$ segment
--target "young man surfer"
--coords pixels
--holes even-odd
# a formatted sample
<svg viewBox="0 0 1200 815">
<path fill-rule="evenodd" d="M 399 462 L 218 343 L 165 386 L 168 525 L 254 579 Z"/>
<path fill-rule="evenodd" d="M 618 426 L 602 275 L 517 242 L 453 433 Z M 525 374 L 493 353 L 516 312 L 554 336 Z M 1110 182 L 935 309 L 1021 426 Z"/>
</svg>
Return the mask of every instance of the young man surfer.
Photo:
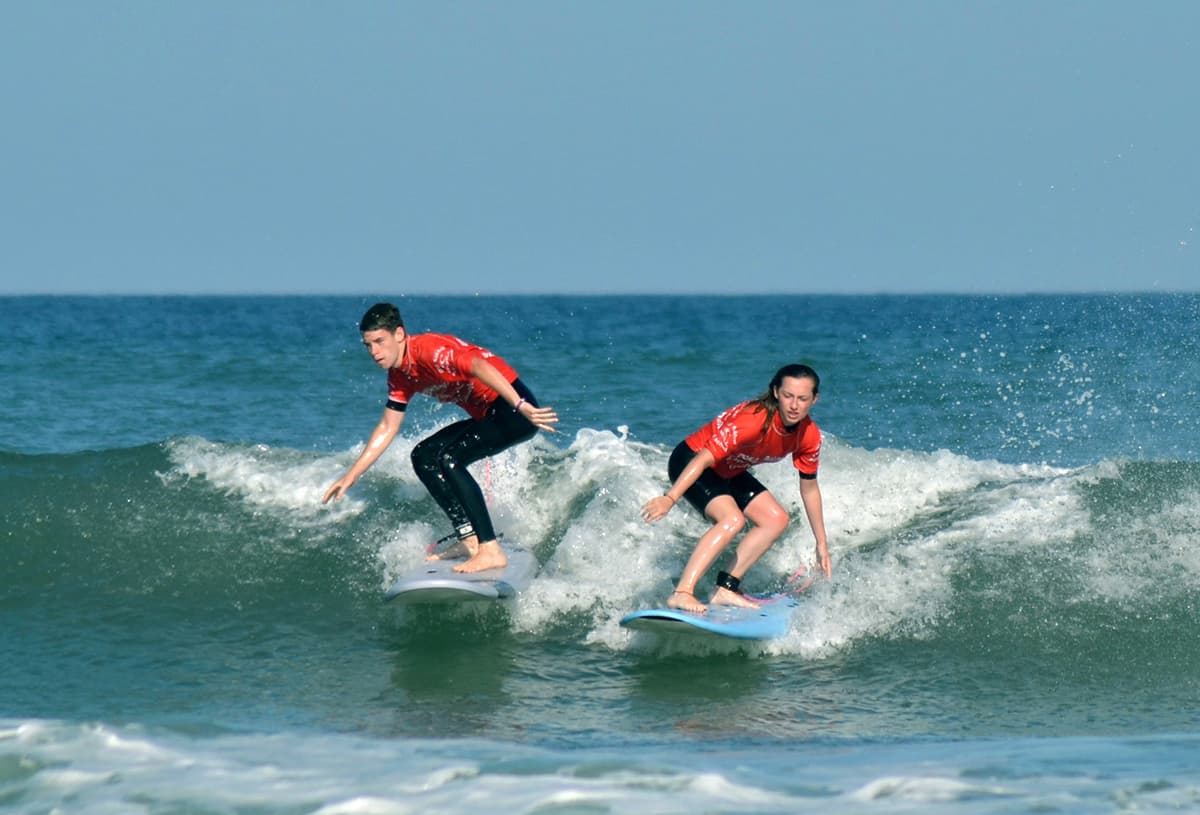
<svg viewBox="0 0 1200 815">
<path fill-rule="evenodd" d="M 453 524 L 461 544 L 452 553 L 470 555 L 466 561 L 454 567 L 457 572 L 474 572 L 506 566 L 507 560 L 500 547 L 481 491 L 468 469 L 468 465 L 533 437 L 539 429 L 551 432 L 558 419 L 553 408 L 542 407 L 507 362 L 489 351 L 447 334 L 407 334 L 398 308 L 390 303 L 378 303 L 367 311 L 359 324 L 363 343 L 377 364 L 388 372 L 389 396 L 382 417 L 354 465 L 324 493 L 323 503 L 340 498 L 387 448 L 399 432 L 409 400 L 417 393 L 426 393 L 442 402 L 460 405 L 470 417 L 449 425 L 416 445 L 411 456 L 415 472 Z"/>
<path fill-rule="evenodd" d="M 696 583 L 749 520 L 754 524 L 738 546 L 729 571 L 719 571 L 711 603 L 744 606 L 758 605 L 739 591 L 742 576 L 782 534 L 790 521 L 786 510 L 748 470 L 755 464 L 780 460 L 790 454 L 799 475 L 799 492 L 816 544 L 817 565 L 827 577 L 832 573 L 823 518 L 823 505 L 817 477 L 822 434 L 808 414 L 818 399 L 819 377 L 810 366 L 796 364 L 783 367 L 773 377 L 766 392 L 757 399 L 731 407 L 678 444 L 668 461 L 668 474 L 673 482 L 666 494 L 652 499 L 643 506 L 642 516 L 649 523 L 663 518 L 682 496 L 714 524 L 699 540 L 667 605 L 672 608 L 701 613 L 708 610 L 695 596 Z"/>
</svg>

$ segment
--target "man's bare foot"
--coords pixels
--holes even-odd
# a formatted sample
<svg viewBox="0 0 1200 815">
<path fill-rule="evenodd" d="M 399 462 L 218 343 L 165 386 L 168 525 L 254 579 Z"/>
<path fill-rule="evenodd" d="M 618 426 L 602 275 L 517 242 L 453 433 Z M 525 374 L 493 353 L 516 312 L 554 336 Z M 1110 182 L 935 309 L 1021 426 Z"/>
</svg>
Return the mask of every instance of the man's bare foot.
<svg viewBox="0 0 1200 815">
<path fill-rule="evenodd" d="M 436 552 L 427 556 L 426 561 L 453 560 L 467 558 L 473 556 L 478 547 L 473 548 L 466 542 L 460 541 L 453 544 L 440 552 Z"/>
<path fill-rule="evenodd" d="M 716 605 L 735 606 L 747 608 L 756 608 L 760 607 L 760 603 L 740 593 L 731 591 L 723 587 L 717 587 L 710 600 L 711 604 Z"/>
<path fill-rule="evenodd" d="M 471 573 L 502 568 L 507 565 L 507 559 L 496 540 L 491 542 L 479 544 L 477 551 L 465 562 L 453 567 L 453 571 L 460 573 Z"/>
<path fill-rule="evenodd" d="M 674 609 L 692 613 L 703 614 L 707 612 L 707 606 L 700 602 L 692 593 L 677 590 L 668 598 L 667 607 Z"/>
</svg>

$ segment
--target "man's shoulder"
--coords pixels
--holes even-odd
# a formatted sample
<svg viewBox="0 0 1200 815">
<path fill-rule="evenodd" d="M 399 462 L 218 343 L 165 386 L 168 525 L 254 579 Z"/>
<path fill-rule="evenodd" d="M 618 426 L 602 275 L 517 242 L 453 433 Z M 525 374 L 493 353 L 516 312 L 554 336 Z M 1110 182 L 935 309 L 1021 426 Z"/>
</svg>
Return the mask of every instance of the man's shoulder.
<svg viewBox="0 0 1200 815">
<path fill-rule="evenodd" d="M 427 358 L 438 350 L 448 345 L 446 335 L 430 332 L 408 335 L 408 348 L 410 356 L 415 359 L 422 359 Z"/>
<path fill-rule="evenodd" d="M 470 348 L 471 344 L 451 334 L 432 332 L 424 332 L 424 333 L 409 335 L 410 348 L 422 352 L 431 352 L 438 349 L 451 348 L 456 350 Z"/>
</svg>

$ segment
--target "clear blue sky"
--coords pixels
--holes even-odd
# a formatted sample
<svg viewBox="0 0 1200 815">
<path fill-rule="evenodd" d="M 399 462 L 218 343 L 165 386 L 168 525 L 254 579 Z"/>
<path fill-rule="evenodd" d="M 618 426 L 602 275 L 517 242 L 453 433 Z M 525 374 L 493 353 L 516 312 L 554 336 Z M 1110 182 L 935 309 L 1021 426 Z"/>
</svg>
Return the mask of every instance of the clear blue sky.
<svg viewBox="0 0 1200 815">
<path fill-rule="evenodd" d="M 0 293 L 63 293 L 1012 292 L 1200 289 L 1200 3 L 1188 0 L 1141 3 L 1092 1 L 730 2 L 643 0 L 636 2 L 348 2 L 10 0 L 0 7 Z"/>
</svg>

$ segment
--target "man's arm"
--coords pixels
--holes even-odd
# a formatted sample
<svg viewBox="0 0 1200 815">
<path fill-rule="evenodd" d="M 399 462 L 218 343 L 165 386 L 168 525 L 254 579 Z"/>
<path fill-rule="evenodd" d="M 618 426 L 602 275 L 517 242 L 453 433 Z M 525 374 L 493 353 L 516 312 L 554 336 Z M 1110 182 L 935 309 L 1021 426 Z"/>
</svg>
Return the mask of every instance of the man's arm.
<svg viewBox="0 0 1200 815">
<path fill-rule="evenodd" d="M 472 360 L 470 374 L 497 393 L 499 397 L 515 408 L 533 424 L 540 429 L 549 432 L 554 432 L 553 425 L 559 421 L 555 412 L 551 407 L 538 407 L 528 402 L 522 402 L 522 398 L 496 367 L 482 357 L 477 357 Z"/>
<path fill-rule="evenodd" d="M 333 499 L 340 499 L 358 479 L 384 452 L 398 433 L 406 413 L 385 407 L 382 417 L 372 433 L 362 453 L 346 474 L 332 484 L 323 497 L 322 503 L 326 503 Z"/>
</svg>

